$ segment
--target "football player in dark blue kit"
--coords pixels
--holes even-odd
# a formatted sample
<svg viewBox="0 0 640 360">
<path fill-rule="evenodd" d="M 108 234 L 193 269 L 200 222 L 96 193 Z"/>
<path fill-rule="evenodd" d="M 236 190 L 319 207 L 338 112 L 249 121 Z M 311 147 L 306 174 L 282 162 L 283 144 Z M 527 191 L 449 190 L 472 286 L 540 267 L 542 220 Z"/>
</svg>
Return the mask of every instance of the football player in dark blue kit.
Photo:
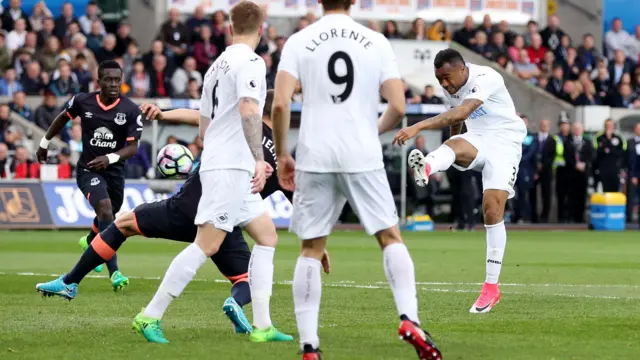
<svg viewBox="0 0 640 360">
<path fill-rule="evenodd" d="M 165 200 L 141 204 L 131 211 L 120 214 L 113 224 L 99 234 L 90 246 L 97 256 L 87 249 L 72 272 L 79 280 L 73 284 L 64 282 L 60 285 L 60 279 L 35 286 L 39 291 L 49 295 L 57 295 L 69 299 L 75 298 L 79 281 L 87 275 L 95 265 L 109 259 L 129 236 L 141 235 L 150 238 L 162 238 L 191 243 L 195 238 L 197 227 L 194 222 L 201 193 L 199 170 L 194 168 L 177 194 Z M 242 307 L 251 302 L 251 297 L 247 272 L 251 253 L 240 228 L 235 227 L 224 240 L 219 251 L 211 258 L 221 272 L 232 284 L 231 295 L 223 304 L 223 312 L 233 323 L 236 333 L 248 333 L 252 331 L 252 326 L 243 313 Z M 261 195 L 264 199 L 280 189 L 275 171 L 277 164 L 273 143 L 270 119 L 271 105 L 274 93 L 270 90 L 267 94 L 263 118 L 263 144 L 265 159 L 275 172 L 268 178 Z M 198 110 L 180 109 L 161 112 L 157 106 L 145 104 L 140 107 L 148 119 L 178 122 L 197 126 L 199 119 Z M 329 259 L 326 255 L 323 264 L 325 271 L 329 272 Z M 292 193 L 283 191 L 286 197 L 291 201 Z"/>
<path fill-rule="evenodd" d="M 42 139 L 36 154 L 40 162 L 46 161 L 48 153 L 48 146 L 51 139 L 56 136 L 69 120 L 79 117 L 81 121 L 83 150 L 77 165 L 77 185 L 97 213 L 90 233 L 79 242 L 85 250 L 98 233 L 106 229 L 113 221 L 123 202 L 125 178 L 124 173 L 124 161 L 136 154 L 143 127 L 141 111 L 135 103 L 120 94 L 120 88 L 122 83 L 123 71 L 116 61 L 105 61 L 98 66 L 98 83 L 100 88 L 98 92 L 76 94 L 67 103 L 63 111 L 55 118 Z M 106 262 L 114 292 L 129 285 L 129 279 L 119 271 L 116 256 Z M 64 282 L 69 283 L 78 282 L 77 278 L 67 277 Z M 101 271 L 101 262 L 96 266 L 96 271 Z"/>
</svg>

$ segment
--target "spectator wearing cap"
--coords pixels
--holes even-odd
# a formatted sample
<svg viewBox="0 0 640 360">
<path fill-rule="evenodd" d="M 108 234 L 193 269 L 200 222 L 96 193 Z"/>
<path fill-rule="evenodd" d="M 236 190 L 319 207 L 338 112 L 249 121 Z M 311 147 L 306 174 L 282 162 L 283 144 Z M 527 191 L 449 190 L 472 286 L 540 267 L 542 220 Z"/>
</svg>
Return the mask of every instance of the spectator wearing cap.
<svg viewBox="0 0 640 360">
<path fill-rule="evenodd" d="M 20 81 L 23 87 L 25 94 L 31 96 L 37 96 L 41 95 L 48 84 L 48 74 L 42 72 L 40 65 L 37 61 L 32 61 L 27 65 L 26 70 L 22 75 Z"/>
<path fill-rule="evenodd" d="M 30 106 L 26 104 L 26 96 L 24 91 L 19 91 L 14 93 L 13 97 L 13 101 L 9 102 L 10 109 L 24 118 L 32 122 L 34 121 L 34 115 L 33 111 Z"/>
<path fill-rule="evenodd" d="M 44 28 L 44 21 L 46 18 L 53 17 L 51 12 L 46 5 L 45 1 L 39 1 L 34 5 L 32 9 L 32 13 L 28 20 L 31 30 L 37 33 Z"/>
<path fill-rule="evenodd" d="M 623 25 L 620 18 L 614 18 L 612 22 L 611 28 L 606 32 L 604 41 L 605 43 L 605 48 L 607 52 L 607 56 L 610 60 L 614 59 L 616 51 L 621 50 L 625 57 L 632 56 L 629 52 L 629 45 L 631 42 L 631 36 L 627 31 L 623 29 Z"/>
<path fill-rule="evenodd" d="M 27 33 L 26 20 L 19 18 L 15 23 L 13 30 L 8 33 L 6 41 L 8 50 L 12 52 L 24 45 Z"/>
<path fill-rule="evenodd" d="M 98 20 L 101 25 L 101 34 L 106 34 L 106 31 L 99 15 L 99 10 L 97 3 L 94 1 L 89 1 L 86 7 L 85 14 L 81 16 L 78 20 L 81 30 L 85 35 L 89 34 L 91 32 L 93 23 Z"/>
<path fill-rule="evenodd" d="M 2 79 L 0 79 L 0 96 L 8 96 L 12 97 L 15 92 L 19 91 L 23 91 L 23 87 L 17 80 L 16 72 L 14 68 L 10 68 L 6 70 Z"/>
<path fill-rule="evenodd" d="M 10 66 L 11 66 L 11 55 L 9 52 L 8 48 L 6 46 L 5 35 L 4 33 L 0 31 L 0 75 L 3 75 L 6 69 Z"/>
<path fill-rule="evenodd" d="M 470 16 L 466 16 L 463 22 L 463 27 L 458 30 L 454 32 L 453 39 L 456 42 L 467 48 L 471 48 L 471 46 L 475 44 L 475 34 L 476 30 L 473 26 L 473 18 Z"/>
<path fill-rule="evenodd" d="M 180 11 L 176 8 L 169 9 L 169 17 L 167 21 L 165 21 L 161 27 L 158 38 L 162 40 L 169 51 L 167 55 L 172 58 L 175 57 L 180 60 L 186 53 L 191 39 L 189 28 L 180 21 Z M 175 62 L 180 63 L 180 61 L 178 60 Z"/>
<path fill-rule="evenodd" d="M 56 36 L 52 36 L 48 38 L 48 39 L 45 47 L 40 51 L 36 54 L 36 58 L 41 64 L 43 71 L 50 73 L 54 71 L 57 67 L 58 57 L 58 53 L 60 50 L 60 43 Z"/>
<path fill-rule="evenodd" d="M 68 25 L 73 22 L 77 23 L 78 19 L 74 16 L 74 12 L 73 5 L 69 2 L 64 2 L 61 15 L 55 20 L 55 24 L 54 33 L 58 38 L 63 39 L 68 29 Z"/>
<path fill-rule="evenodd" d="M 555 15 L 551 15 L 548 19 L 548 25 L 541 33 L 543 44 L 546 48 L 555 51 L 560 44 L 560 39 L 566 34 L 560 27 L 560 21 L 559 17 Z"/>
<path fill-rule="evenodd" d="M 37 31 L 37 39 L 38 47 L 43 47 L 46 45 L 47 41 L 50 37 L 55 37 L 54 31 L 55 29 L 55 20 L 51 17 L 46 17 L 42 22 L 42 29 Z"/>
<path fill-rule="evenodd" d="M 200 33 L 199 40 L 195 42 L 194 47 L 194 57 L 196 60 L 198 70 L 202 73 L 206 73 L 207 69 L 214 61 L 218 55 L 217 49 L 212 41 L 212 35 L 211 28 L 207 25 L 202 25 L 200 28 Z"/>
<path fill-rule="evenodd" d="M 32 161 L 29 157 L 29 153 L 27 149 L 23 146 L 17 146 L 15 152 L 15 171 L 14 178 L 17 179 L 31 179 L 29 178 L 38 179 L 40 176 L 40 164 L 36 161 Z"/>
<path fill-rule="evenodd" d="M 1 18 L 2 22 L 2 27 L 5 31 L 9 32 L 13 30 L 18 19 L 22 19 L 25 24 L 25 30 L 28 26 L 28 18 L 21 8 L 22 6 L 22 0 L 11 0 L 9 8 L 4 10 Z"/>
<path fill-rule="evenodd" d="M 127 51 L 129 46 L 132 42 L 136 42 L 134 38 L 130 35 L 131 33 L 131 26 L 127 21 L 122 21 L 119 25 L 116 34 L 116 46 L 114 50 L 117 55 L 121 58 Z"/>
<path fill-rule="evenodd" d="M 198 87 L 202 86 L 202 77 L 201 73 L 197 70 L 197 66 L 196 61 L 193 57 L 186 57 L 182 67 L 175 70 L 171 78 L 171 84 L 174 94 L 180 94 L 184 93 L 187 89 L 187 84 L 190 79 L 195 79 L 197 83 Z"/>
<path fill-rule="evenodd" d="M 35 117 L 35 122 L 40 128 L 45 130 L 49 128 L 55 118 L 60 112 L 57 106 L 56 101 L 56 96 L 51 91 L 46 91 L 43 98 L 43 103 L 36 109 L 34 119 Z"/>
</svg>

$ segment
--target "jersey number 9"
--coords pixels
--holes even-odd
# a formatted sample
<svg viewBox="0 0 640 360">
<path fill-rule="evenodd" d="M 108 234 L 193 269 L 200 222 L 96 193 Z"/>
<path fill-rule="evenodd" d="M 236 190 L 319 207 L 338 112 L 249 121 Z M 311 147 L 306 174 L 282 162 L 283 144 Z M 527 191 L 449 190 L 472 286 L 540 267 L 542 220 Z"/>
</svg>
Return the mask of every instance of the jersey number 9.
<svg viewBox="0 0 640 360">
<path fill-rule="evenodd" d="M 342 51 L 337 51 L 329 58 L 328 67 L 328 74 L 331 81 L 337 85 L 345 85 L 344 91 L 338 95 L 331 95 L 332 101 L 337 104 L 341 103 L 347 100 L 353 90 L 354 78 L 354 70 L 353 63 L 348 54 Z M 342 75 L 338 75 L 336 72 L 336 64 L 338 60 L 343 60 L 346 67 L 346 74 Z"/>
</svg>

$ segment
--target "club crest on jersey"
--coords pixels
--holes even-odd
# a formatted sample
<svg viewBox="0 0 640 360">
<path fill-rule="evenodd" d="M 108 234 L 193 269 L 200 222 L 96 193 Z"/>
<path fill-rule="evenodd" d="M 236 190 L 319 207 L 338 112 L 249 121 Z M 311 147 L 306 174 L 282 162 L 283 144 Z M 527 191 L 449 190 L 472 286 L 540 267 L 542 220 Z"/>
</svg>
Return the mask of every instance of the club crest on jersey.
<svg viewBox="0 0 640 360">
<path fill-rule="evenodd" d="M 114 122 L 118 125 L 124 125 L 126 122 L 126 114 L 124 113 L 117 113 L 115 119 L 114 117 Z"/>
</svg>

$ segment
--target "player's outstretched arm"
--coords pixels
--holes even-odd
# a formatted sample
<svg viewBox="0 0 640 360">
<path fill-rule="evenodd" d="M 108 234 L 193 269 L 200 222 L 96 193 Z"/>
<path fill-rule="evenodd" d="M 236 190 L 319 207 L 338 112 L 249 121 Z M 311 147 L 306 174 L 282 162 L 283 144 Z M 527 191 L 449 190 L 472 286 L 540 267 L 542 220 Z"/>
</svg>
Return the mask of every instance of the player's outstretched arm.
<svg viewBox="0 0 640 360">
<path fill-rule="evenodd" d="M 407 140 L 416 136 L 421 130 L 436 130 L 447 126 L 451 126 L 462 122 L 468 118 L 470 114 L 482 105 L 483 101 L 476 99 L 465 99 L 462 104 L 436 116 L 422 121 L 399 131 L 395 136 L 393 140 L 393 144 L 404 144 Z"/>
<path fill-rule="evenodd" d="M 402 81 L 398 78 L 388 79 L 382 84 L 381 89 L 382 96 L 387 100 L 388 106 L 378 121 L 378 127 L 379 135 L 391 130 L 401 122 L 405 114 L 406 106 L 406 101 L 404 93 L 404 89 Z"/>
<path fill-rule="evenodd" d="M 198 110 L 192 109 L 177 109 L 166 111 L 161 111 L 157 105 L 145 103 L 140 106 L 140 110 L 149 120 L 167 121 L 177 123 L 198 126 L 199 124 L 199 119 L 200 115 Z"/>
<path fill-rule="evenodd" d="M 36 152 L 37 160 L 42 163 L 46 162 L 48 151 L 48 146 L 51 139 L 62 130 L 62 129 L 69 120 L 68 112 L 64 111 L 57 116 L 47 130 L 44 137 L 41 139 L 39 147 Z"/>
</svg>

